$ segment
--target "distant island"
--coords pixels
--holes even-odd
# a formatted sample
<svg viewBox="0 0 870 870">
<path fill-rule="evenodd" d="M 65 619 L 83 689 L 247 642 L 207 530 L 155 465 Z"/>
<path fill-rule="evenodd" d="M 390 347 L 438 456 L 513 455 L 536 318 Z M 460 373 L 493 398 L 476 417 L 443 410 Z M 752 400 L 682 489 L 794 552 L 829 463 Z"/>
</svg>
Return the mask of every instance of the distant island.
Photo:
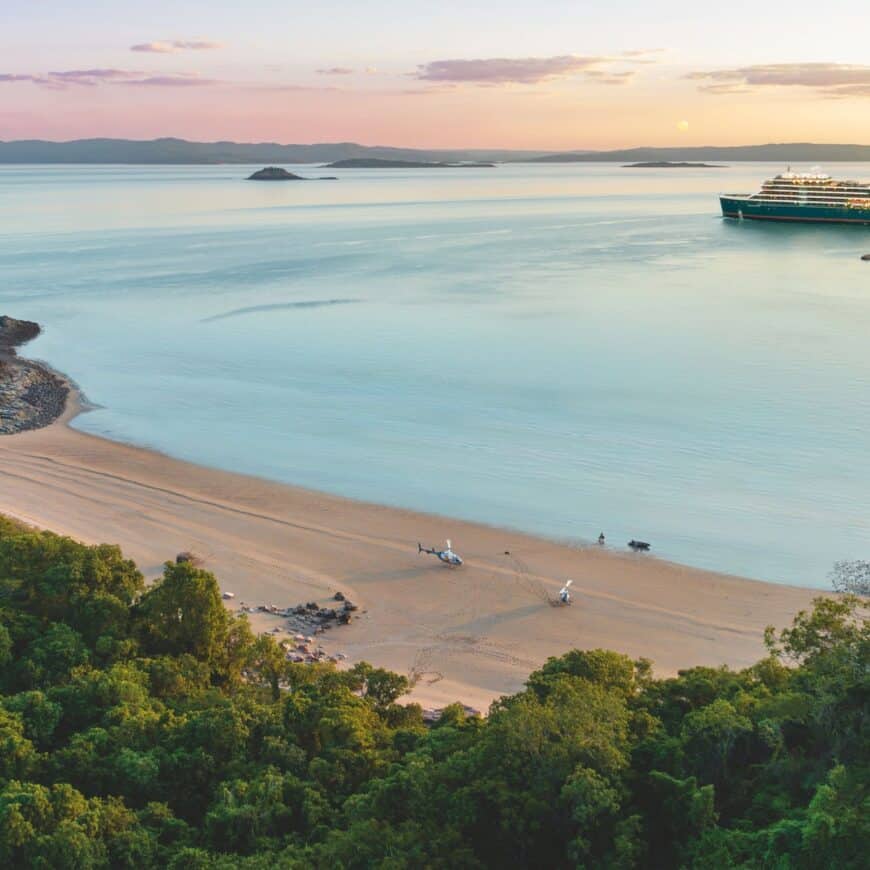
<svg viewBox="0 0 870 870">
<path fill-rule="evenodd" d="M 340 168 L 344 169 L 355 168 L 483 168 L 494 168 L 495 164 L 491 162 L 458 162 L 397 160 L 374 158 L 351 158 L 337 161 L 327 164 L 325 168 Z"/>
<path fill-rule="evenodd" d="M 624 164 L 622 168 L 727 168 L 722 164 L 711 164 L 699 162 L 684 162 L 662 161 L 648 161 L 628 164 Z"/>
<path fill-rule="evenodd" d="M 193 142 L 176 138 L 141 140 L 93 138 L 68 141 L 24 140 L 0 142 L 0 164 L 177 164 L 255 164 L 265 166 L 288 164 L 322 164 L 353 160 L 469 166 L 509 162 L 611 162 L 706 161 L 715 162 L 762 161 L 784 163 L 817 163 L 870 161 L 870 144 L 773 143 L 742 146 L 639 147 L 606 151 L 579 150 L 563 151 L 491 149 L 434 149 L 360 145 L 352 142 L 302 144 L 214 142 Z"/>
<path fill-rule="evenodd" d="M 247 180 L 268 181 L 284 181 L 307 180 L 315 180 L 306 177 L 297 175 L 279 167 L 270 166 L 257 171 L 247 177 Z M 337 180 L 335 176 L 323 176 L 316 180 Z"/>
<path fill-rule="evenodd" d="M 266 167 L 255 172 L 249 176 L 247 180 L 273 181 L 306 180 L 300 176 L 278 167 Z"/>
<path fill-rule="evenodd" d="M 674 161 L 713 161 L 732 162 L 749 161 L 791 163 L 822 163 L 844 161 L 870 161 L 870 145 L 803 143 L 769 143 L 761 145 L 724 146 L 640 147 L 607 151 L 581 151 L 553 153 L 529 159 L 529 162 L 545 163 L 592 162 L 617 162 L 624 163 Z"/>
<path fill-rule="evenodd" d="M 92 138 L 67 141 L 30 140 L 0 141 L 0 164 L 90 164 L 153 165 L 157 164 L 188 165 L 251 164 L 263 166 L 322 164 L 353 158 L 376 158 L 385 160 L 458 163 L 525 160 L 548 154 L 546 150 L 478 149 L 433 149 L 384 146 L 368 146 L 350 142 L 303 144 L 282 144 L 273 142 L 243 143 L 226 141 L 210 142 L 197 142 L 174 138 L 143 140 Z"/>
</svg>

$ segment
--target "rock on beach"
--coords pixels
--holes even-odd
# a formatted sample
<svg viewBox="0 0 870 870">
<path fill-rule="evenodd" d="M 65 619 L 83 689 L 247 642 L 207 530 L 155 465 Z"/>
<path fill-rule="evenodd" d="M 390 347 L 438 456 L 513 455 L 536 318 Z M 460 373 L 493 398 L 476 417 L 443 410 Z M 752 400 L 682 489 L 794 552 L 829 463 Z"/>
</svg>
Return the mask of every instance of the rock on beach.
<svg viewBox="0 0 870 870">
<path fill-rule="evenodd" d="M 51 423 L 63 413 L 69 393 L 69 386 L 62 378 L 40 363 L 18 357 L 16 348 L 40 334 L 40 326 L 34 322 L 18 320 L 5 315 L 0 317 L 0 435 L 14 433 L 43 427 Z"/>
</svg>

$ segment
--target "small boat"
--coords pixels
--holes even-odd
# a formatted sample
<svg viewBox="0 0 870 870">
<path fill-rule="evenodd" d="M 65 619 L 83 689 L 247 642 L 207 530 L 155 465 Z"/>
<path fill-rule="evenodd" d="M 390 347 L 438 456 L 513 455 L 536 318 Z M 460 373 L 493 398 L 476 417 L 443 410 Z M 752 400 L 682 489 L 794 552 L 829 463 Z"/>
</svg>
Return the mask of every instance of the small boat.
<svg viewBox="0 0 870 870">
<path fill-rule="evenodd" d="M 633 539 L 628 542 L 628 546 L 632 549 L 636 551 L 646 551 L 650 549 L 650 543 Z"/>
</svg>

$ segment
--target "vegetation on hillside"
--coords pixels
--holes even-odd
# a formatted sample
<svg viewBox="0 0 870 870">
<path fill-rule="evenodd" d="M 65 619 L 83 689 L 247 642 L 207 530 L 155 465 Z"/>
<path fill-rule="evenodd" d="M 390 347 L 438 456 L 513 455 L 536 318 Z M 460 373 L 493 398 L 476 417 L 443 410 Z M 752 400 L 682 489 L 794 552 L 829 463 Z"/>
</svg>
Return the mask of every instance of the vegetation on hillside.
<svg viewBox="0 0 870 870">
<path fill-rule="evenodd" d="M 863 868 L 870 839 L 868 673 L 870 630 L 859 598 L 821 599 L 782 633 L 767 632 L 769 656 L 745 671 L 696 667 L 670 679 L 653 679 L 648 662 L 601 650 L 567 652 L 531 675 L 524 691 L 495 703 L 486 719 L 465 716 L 460 706 L 449 707 L 435 726 L 425 727 L 417 704 L 399 704 L 407 679 L 363 663 L 349 670 L 289 663 L 271 637 L 254 637 L 246 621 L 225 611 L 214 576 L 189 564 L 167 564 L 162 581 L 147 589 L 136 566 L 114 546 L 89 546 L 0 519 L 0 865 L 39 868 L 486 868 Z"/>
</svg>

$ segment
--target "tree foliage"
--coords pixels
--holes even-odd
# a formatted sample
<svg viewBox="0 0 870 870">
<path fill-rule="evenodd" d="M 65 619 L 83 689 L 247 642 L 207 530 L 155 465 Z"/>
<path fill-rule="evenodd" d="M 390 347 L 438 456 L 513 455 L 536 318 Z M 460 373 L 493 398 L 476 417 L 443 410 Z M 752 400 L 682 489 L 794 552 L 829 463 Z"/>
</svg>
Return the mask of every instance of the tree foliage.
<svg viewBox="0 0 870 870">
<path fill-rule="evenodd" d="M 161 581 L 146 589 L 140 572 L 113 546 L 88 547 L 49 533 L 33 531 L 0 517 L 0 863 L 9 867 L 70 868 L 486 868 L 841 868 L 863 868 L 870 835 L 868 675 L 870 637 L 862 598 L 821 599 L 784 631 L 767 631 L 769 656 L 745 671 L 695 667 L 668 679 L 654 679 L 649 662 L 604 650 L 570 651 L 531 674 L 523 691 L 495 702 L 485 720 L 453 704 L 434 725 L 424 725 L 419 705 L 401 703 L 408 679 L 362 662 L 347 670 L 290 663 L 272 638 L 254 636 L 245 620 L 225 611 L 214 576 L 189 564 L 167 564 Z"/>
</svg>

